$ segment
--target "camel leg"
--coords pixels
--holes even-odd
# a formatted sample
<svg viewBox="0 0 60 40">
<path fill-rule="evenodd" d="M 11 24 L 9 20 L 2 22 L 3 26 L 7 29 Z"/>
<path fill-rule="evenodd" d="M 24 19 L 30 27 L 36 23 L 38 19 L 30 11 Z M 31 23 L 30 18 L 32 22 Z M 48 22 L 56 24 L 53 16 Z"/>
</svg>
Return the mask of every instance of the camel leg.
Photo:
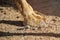
<svg viewBox="0 0 60 40">
<path fill-rule="evenodd" d="M 34 26 L 38 26 L 40 23 L 42 19 L 43 21 L 43 16 L 36 14 L 32 7 L 31 8 L 30 4 L 28 4 L 26 0 L 19 0 L 17 1 L 21 3 L 22 10 L 22 14 L 24 17 L 24 24 L 27 25 Z M 19 10 L 20 9 L 19 6 L 19 4 L 17 2 L 16 5 L 18 5 Z"/>
</svg>

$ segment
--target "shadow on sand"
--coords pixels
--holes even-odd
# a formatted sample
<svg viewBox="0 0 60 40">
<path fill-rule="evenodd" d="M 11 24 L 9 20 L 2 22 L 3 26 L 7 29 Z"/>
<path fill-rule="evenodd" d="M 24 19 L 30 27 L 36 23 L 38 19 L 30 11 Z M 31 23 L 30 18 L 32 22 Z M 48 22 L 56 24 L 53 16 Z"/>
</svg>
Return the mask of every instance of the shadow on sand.
<svg viewBox="0 0 60 40">
<path fill-rule="evenodd" d="M 52 33 L 14 33 L 4 32 L 0 31 L 0 37 L 5 36 L 16 36 L 20 35 L 27 36 L 33 35 L 34 36 L 44 36 L 55 37 L 59 37 L 60 39 L 60 34 Z M 20 26 L 24 26 L 22 21 L 12 21 L 0 20 L 0 23 L 3 23 L 13 25 Z"/>
<path fill-rule="evenodd" d="M 11 21 L 7 20 L 9 21 L 5 20 L 0 20 L 0 23 L 3 23 L 13 25 L 20 26 L 24 26 L 23 23 L 23 21 Z"/>
<path fill-rule="evenodd" d="M 60 34 L 50 33 L 15 33 L 3 32 L 0 31 L 0 37 L 9 36 L 17 36 L 21 35 L 26 36 L 32 36 L 30 35 L 35 36 L 44 36 L 55 37 L 60 38 Z"/>
</svg>

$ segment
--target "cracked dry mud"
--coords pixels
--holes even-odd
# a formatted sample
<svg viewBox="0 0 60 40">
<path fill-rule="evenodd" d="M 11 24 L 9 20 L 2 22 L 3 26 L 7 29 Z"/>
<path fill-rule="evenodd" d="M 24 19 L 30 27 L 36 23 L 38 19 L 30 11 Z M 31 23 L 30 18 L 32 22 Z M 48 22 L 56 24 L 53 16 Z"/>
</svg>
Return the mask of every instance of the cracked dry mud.
<svg viewBox="0 0 60 40">
<path fill-rule="evenodd" d="M 37 0 L 29 0 L 28 2 L 33 6 L 34 9 L 37 10 L 41 12 L 38 12 L 38 14 L 45 14 L 45 17 L 46 18 L 45 21 L 42 21 L 40 22 L 40 25 L 38 29 L 34 30 L 34 29 L 28 29 L 26 28 L 26 29 L 23 29 L 25 26 L 23 26 L 23 22 L 22 21 L 23 21 L 23 16 L 21 16 L 20 12 L 19 12 L 19 10 L 17 10 L 17 8 L 15 7 L 17 5 L 11 3 L 11 2 L 6 0 L 6 1 L 0 2 L 0 40 L 60 40 L 60 1 L 59 0 L 39 0 L 37 1 Z M 18 28 L 22 27 L 21 29 Z M 8 3 L 8 4 L 7 4 Z M 35 4 L 36 4 L 36 5 Z M 23 26 L 23 27 L 22 26 Z M 37 28 L 37 27 L 36 28 Z M 25 34 L 24 34 L 25 33 Z"/>
</svg>

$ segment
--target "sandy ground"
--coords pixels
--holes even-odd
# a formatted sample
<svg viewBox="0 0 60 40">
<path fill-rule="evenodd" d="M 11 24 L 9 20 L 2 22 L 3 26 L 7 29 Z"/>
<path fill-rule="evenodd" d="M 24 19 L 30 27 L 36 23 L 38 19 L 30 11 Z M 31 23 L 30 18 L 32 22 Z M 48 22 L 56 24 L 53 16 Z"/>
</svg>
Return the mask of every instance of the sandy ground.
<svg viewBox="0 0 60 40">
<path fill-rule="evenodd" d="M 28 0 L 29 3 L 33 6 L 34 10 L 40 11 L 37 13 L 41 14 L 39 13 L 44 14 L 45 14 L 45 16 L 46 20 L 41 22 L 39 28 L 35 30 L 36 29 L 29 29 L 24 27 L 26 26 L 23 26 L 23 16 L 21 16 L 21 15 L 18 9 L 17 9 L 15 4 L 7 0 L 2 1 L 2 0 L 0 2 L 0 40 L 60 40 L 60 0 L 37 0 L 39 1 L 35 0 Z M 36 28 L 37 28 L 37 27 L 36 26 Z M 20 28 L 22 29 L 19 29 Z"/>
</svg>

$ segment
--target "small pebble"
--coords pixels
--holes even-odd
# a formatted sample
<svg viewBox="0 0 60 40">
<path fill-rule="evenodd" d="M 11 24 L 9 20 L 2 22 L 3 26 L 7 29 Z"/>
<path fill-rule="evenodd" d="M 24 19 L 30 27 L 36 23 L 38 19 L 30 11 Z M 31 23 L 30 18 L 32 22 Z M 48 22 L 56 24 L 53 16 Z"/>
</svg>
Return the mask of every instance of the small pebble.
<svg viewBox="0 0 60 40">
<path fill-rule="evenodd" d="M 19 18 L 19 16 L 15 17 L 18 18 Z"/>
<path fill-rule="evenodd" d="M 5 15 L 7 14 L 5 13 L 4 13 Z"/>
<path fill-rule="evenodd" d="M 0 11 L 4 9 L 0 8 Z"/>
</svg>

